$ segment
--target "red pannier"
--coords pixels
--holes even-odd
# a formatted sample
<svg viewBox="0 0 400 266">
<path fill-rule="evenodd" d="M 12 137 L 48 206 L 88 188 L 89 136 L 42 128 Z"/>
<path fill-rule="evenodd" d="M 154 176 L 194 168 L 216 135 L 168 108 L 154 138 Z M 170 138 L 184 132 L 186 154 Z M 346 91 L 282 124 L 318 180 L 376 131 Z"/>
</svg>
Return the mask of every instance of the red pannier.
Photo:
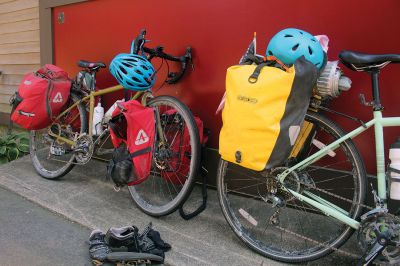
<svg viewBox="0 0 400 266">
<path fill-rule="evenodd" d="M 165 130 L 165 133 L 168 140 L 175 139 L 172 143 L 169 141 L 167 142 L 171 145 L 170 147 L 174 156 L 169 160 L 169 168 L 161 172 L 161 176 L 171 183 L 180 185 L 184 184 L 190 169 L 190 159 L 191 153 L 190 138 L 187 126 L 182 130 L 177 132 L 173 130 Z M 163 114 L 162 119 L 172 127 L 170 128 L 178 128 L 172 124 L 174 123 L 179 123 L 179 119 L 176 118 L 177 114 L 175 110 L 168 110 Z M 208 141 L 208 137 L 203 134 L 204 130 L 203 121 L 199 117 L 195 116 L 195 122 L 197 126 L 199 134 L 200 142 L 202 146 Z"/>
<path fill-rule="evenodd" d="M 25 75 L 11 104 L 13 105 L 13 110 L 11 114 L 11 120 L 23 128 L 31 130 L 35 130 L 44 128 L 50 125 L 53 119 L 57 116 L 68 101 L 70 93 L 71 81 L 65 71 L 58 67 L 50 64 L 47 64 L 35 72 Z"/>
<path fill-rule="evenodd" d="M 118 103 L 118 107 L 114 111 L 112 115 L 113 118 L 110 121 L 110 133 L 112 142 L 114 147 L 117 148 L 121 146 L 121 144 L 125 144 L 129 153 L 129 158 L 131 158 L 133 163 L 133 173 L 129 180 L 126 180 L 127 185 L 135 185 L 144 181 L 150 174 L 152 159 L 152 155 L 155 138 L 155 116 L 153 108 L 144 106 L 136 100 L 130 100 L 130 101 Z"/>
</svg>

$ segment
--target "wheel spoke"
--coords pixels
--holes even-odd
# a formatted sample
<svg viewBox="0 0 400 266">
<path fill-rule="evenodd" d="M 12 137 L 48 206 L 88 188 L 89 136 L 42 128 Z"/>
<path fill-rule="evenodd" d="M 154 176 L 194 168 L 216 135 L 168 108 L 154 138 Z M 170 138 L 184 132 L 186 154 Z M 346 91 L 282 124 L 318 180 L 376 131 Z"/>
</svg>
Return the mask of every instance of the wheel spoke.
<svg viewBox="0 0 400 266">
<path fill-rule="evenodd" d="M 306 190 L 314 194 L 316 198 L 324 202 L 329 202 L 348 213 L 352 217 L 359 216 L 361 209 L 357 202 L 363 202 L 365 189 L 365 173 L 360 156 L 351 140 L 346 140 L 335 150 L 335 157 L 325 156 L 311 165 L 298 171 L 295 170 L 286 177 L 284 184 L 280 184 L 276 176 L 288 168 L 284 166 L 271 169 L 262 173 L 245 169 L 233 163 L 221 161 L 217 183 L 219 199 L 225 217 L 239 237 L 250 247 L 268 257 L 287 262 L 296 262 L 312 260 L 337 249 L 345 241 L 352 231 L 350 227 L 335 219 L 327 216 L 321 210 L 298 199 L 284 188 L 289 188 L 297 193 L 307 196 Z M 325 143 L 331 143 L 345 134 L 332 122 L 318 114 L 310 113 L 307 117 L 308 121 L 314 124 L 313 137 Z M 300 154 L 307 155 L 316 153 L 316 148 L 311 144 L 310 148 L 304 147 Z M 308 139 L 305 143 L 311 143 Z"/>
<path fill-rule="evenodd" d="M 165 141 L 157 144 L 157 152 L 153 152 L 153 163 L 152 168 L 154 173 L 152 182 L 144 182 L 129 189 L 133 199 L 140 209 L 151 215 L 159 216 L 168 214 L 177 209 L 183 200 L 191 190 L 194 182 L 195 175 L 194 171 L 197 167 L 199 159 L 199 153 L 198 136 L 195 130 L 195 126 L 194 119 L 186 106 L 173 97 L 167 96 L 159 96 L 149 101 L 148 105 L 158 110 L 162 127 L 162 135 Z M 148 187 L 152 190 L 147 189 Z"/>
<path fill-rule="evenodd" d="M 56 128 L 57 132 L 56 133 L 71 140 L 87 131 L 87 115 L 84 105 L 81 103 L 62 116 L 57 120 L 52 121 L 52 125 L 50 127 L 41 130 L 31 131 L 30 136 L 30 150 L 32 163 L 36 171 L 43 177 L 49 179 L 56 179 L 60 178 L 69 172 L 75 164 L 75 153 L 68 151 L 72 149 L 70 146 L 55 140 L 55 138 L 48 135 L 50 128 Z M 71 94 L 69 105 L 70 105 L 79 100 L 75 95 Z M 51 148 L 58 151 L 56 155 L 51 154 Z"/>
</svg>

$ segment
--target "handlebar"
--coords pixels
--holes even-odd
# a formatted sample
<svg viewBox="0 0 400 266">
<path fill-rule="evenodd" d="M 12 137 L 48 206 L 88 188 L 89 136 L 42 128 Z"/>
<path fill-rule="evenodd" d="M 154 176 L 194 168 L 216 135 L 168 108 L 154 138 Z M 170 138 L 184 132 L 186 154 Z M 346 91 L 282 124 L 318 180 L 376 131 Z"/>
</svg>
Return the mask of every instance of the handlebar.
<svg viewBox="0 0 400 266">
<path fill-rule="evenodd" d="M 148 61 L 155 57 L 161 58 L 167 60 L 181 63 L 181 70 L 178 72 L 169 72 L 167 80 L 165 82 L 169 84 L 174 84 L 178 82 L 184 75 L 186 71 L 188 63 L 192 63 L 191 47 L 187 47 L 184 55 L 180 56 L 175 56 L 168 54 L 164 52 L 164 47 L 160 46 L 154 48 L 144 47 L 145 43 L 149 41 L 145 39 L 146 31 L 145 29 L 142 29 L 139 34 L 132 43 L 131 48 L 131 53 L 135 54 L 139 54 L 140 52 L 147 57 Z"/>
</svg>

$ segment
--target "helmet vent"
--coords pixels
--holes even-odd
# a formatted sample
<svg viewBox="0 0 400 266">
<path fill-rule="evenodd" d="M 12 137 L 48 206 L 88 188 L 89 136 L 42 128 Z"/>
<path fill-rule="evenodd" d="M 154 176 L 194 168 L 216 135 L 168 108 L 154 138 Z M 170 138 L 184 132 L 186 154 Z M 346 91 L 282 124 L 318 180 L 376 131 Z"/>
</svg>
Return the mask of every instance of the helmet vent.
<svg viewBox="0 0 400 266">
<path fill-rule="evenodd" d="M 123 79 L 120 73 L 118 72 L 116 72 L 116 73 L 120 80 L 121 79 L 122 80 Z"/>
<path fill-rule="evenodd" d="M 311 47 L 309 46 L 308 45 L 309 54 L 312 55 L 313 53 L 313 51 Z"/>
<path fill-rule="evenodd" d="M 302 35 L 303 35 L 303 32 L 301 31 L 298 32 Z"/>
<path fill-rule="evenodd" d="M 144 75 L 144 73 L 138 69 L 135 69 L 135 72 L 141 75 Z"/>
<path fill-rule="evenodd" d="M 291 37 L 293 37 L 293 35 L 287 34 L 283 36 L 286 38 Z"/>
<path fill-rule="evenodd" d="M 316 42 L 317 42 L 316 39 L 311 39 L 311 41 Z"/>
<path fill-rule="evenodd" d="M 292 51 L 296 51 L 298 48 L 300 44 L 299 43 L 297 44 L 296 45 L 292 47 Z"/>
<path fill-rule="evenodd" d="M 131 65 L 124 62 L 122 62 L 122 66 L 123 65 L 126 67 L 130 68 L 131 66 Z"/>
<path fill-rule="evenodd" d="M 137 78 L 136 77 L 132 77 L 133 80 L 140 83 L 141 81 Z"/>
<path fill-rule="evenodd" d="M 134 84 L 129 81 L 126 81 L 126 83 L 130 86 L 134 86 Z"/>
<path fill-rule="evenodd" d="M 141 67 L 146 70 L 146 71 L 150 69 L 146 66 L 144 65 Z"/>
<path fill-rule="evenodd" d="M 120 66 L 119 68 L 126 76 L 127 72 L 125 68 Z"/>
</svg>

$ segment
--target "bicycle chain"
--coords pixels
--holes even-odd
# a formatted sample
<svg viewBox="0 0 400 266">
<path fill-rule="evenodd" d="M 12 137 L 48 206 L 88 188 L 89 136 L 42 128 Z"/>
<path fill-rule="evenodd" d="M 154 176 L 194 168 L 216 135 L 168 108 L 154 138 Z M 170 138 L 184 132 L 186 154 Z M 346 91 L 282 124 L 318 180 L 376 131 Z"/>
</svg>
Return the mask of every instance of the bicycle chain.
<svg viewBox="0 0 400 266">
<path fill-rule="evenodd" d="M 279 226 L 275 227 L 280 230 L 298 237 L 305 240 L 328 248 L 339 253 L 341 253 L 355 259 L 360 259 L 359 256 L 329 245 L 325 244 L 321 242 L 308 237 L 297 233 Z M 319 188 L 310 185 L 303 182 L 299 180 L 294 180 L 297 182 L 307 187 L 326 194 L 331 196 L 356 205 L 360 206 L 369 210 L 372 210 L 376 208 L 374 208 L 369 206 L 361 203 L 355 203 L 351 200 Z M 398 221 L 400 221 L 400 218 L 395 216 L 395 215 L 389 213 L 385 213 L 389 216 L 393 218 Z M 288 176 L 285 178 L 293 178 L 289 176 Z"/>
<path fill-rule="evenodd" d="M 360 203 L 355 203 L 351 200 L 338 195 L 327 191 L 320 188 L 314 187 L 299 180 L 296 180 L 296 182 L 300 183 L 300 184 L 312 189 L 316 190 L 331 196 L 342 200 L 356 205 L 360 206 L 369 210 L 372 210 L 376 208 Z M 386 213 L 387 215 L 396 220 L 400 222 L 400 218 L 392 214 L 388 213 Z M 286 176 L 290 178 L 292 177 Z"/>
<path fill-rule="evenodd" d="M 316 240 L 310 238 L 299 234 L 297 233 L 281 227 L 280 226 L 276 226 L 276 228 L 285 232 L 293 235 L 308 241 L 311 242 L 315 243 L 322 246 L 332 249 L 332 250 L 343 254 L 356 259 L 358 259 L 360 258 L 356 255 L 343 250 L 341 250 L 330 245 L 325 244 Z"/>
</svg>

